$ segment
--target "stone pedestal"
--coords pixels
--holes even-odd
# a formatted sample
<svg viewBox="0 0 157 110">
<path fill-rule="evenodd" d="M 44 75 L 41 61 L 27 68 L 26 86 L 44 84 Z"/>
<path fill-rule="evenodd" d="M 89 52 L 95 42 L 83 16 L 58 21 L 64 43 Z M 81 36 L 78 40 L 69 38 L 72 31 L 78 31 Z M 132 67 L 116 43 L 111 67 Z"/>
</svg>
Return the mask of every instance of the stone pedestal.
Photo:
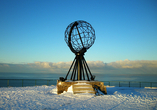
<svg viewBox="0 0 157 110">
<path fill-rule="evenodd" d="M 79 84 L 75 84 L 72 86 L 73 90 L 73 94 L 85 93 L 89 93 L 94 94 L 96 93 L 95 89 L 93 88 L 91 84 L 81 83 L 77 83 Z"/>
<path fill-rule="evenodd" d="M 63 93 L 63 92 L 68 90 L 68 88 L 72 85 L 80 83 L 84 83 L 92 85 L 93 89 L 95 88 L 100 90 L 101 91 L 105 94 L 107 94 L 106 86 L 104 86 L 104 83 L 99 81 L 81 81 L 83 80 L 79 81 L 63 81 L 57 80 L 57 94 L 59 94 Z"/>
</svg>

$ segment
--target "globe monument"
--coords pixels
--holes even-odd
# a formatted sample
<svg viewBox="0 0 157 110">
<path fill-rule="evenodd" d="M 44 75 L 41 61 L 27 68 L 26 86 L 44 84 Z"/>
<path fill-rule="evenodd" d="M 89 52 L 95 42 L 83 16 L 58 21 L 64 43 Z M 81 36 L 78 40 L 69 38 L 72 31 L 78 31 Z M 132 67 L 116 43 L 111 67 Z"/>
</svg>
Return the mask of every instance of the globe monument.
<svg viewBox="0 0 157 110">
<path fill-rule="evenodd" d="M 105 94 L 107 94 L 106 88 L 103 83 L 104 82 L 96 81 L 95 80 L 95 76 L 93 75 L 92 74 L 84 57 L 85 52 L 93 45 L 96 38 L 95 33 L 95 31 L 91 25 L 87 22 L 82 20 L 77 20 L 79 21 L 75 21 L 68 25 L 65 31 L 65 41 L 70 49 L 75 55 L 75 57 L 70 67 L 68 72 L 65 77 L 60 77 L 58 81 L 57 79 L 57 90 L 58 94 L 63 93 L 63 91 L 67 91 L 67 90 L 71 85 L 73 88 L 73 92 L 76 93 L 96 93 L 96 92 L 98 89 L 104 93 Z"/>
</svg>

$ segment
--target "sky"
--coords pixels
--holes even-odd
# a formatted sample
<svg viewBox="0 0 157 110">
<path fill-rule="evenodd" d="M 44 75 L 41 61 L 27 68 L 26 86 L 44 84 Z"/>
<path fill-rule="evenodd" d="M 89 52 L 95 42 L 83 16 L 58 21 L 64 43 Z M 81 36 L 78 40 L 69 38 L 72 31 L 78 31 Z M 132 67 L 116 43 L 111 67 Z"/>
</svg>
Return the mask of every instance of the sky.
<svg viewBox="0 0 157 110">
<path fill-rule="evenodd" d="M 71 51 L 64 40 L 64 33 L 67 26 L 72 22 L 79 20 L 83 20 L 89 22 L 95 30 L 96 38 L 95 42 L 91 48 L 85 53 L 85 57 L 89 65 L 96 65 L 90 68 L 96 68 L 103 73 L 105 67 L 109 67 L 120 69 L 128 69 L 132 68 L 135 72 L 135 68 L 142 69 L 147 67 L 149 73 L 157 74 L 156 70 L 157 66 L 157 42 L 157 0 L 0 0 L 0 72 L 54 72 L 58 72 L 57 68 L 63 68 L 59 70 L 64 70 L 64 68 L 70 68 L 66 65 L 70 65 L 75 56 Z M 139 71 L 135 73 L 140 73 L 143 71 Z M 92 69 L 97 73 L 96 69 Z M 100 65 L 101 69 L 97 66 Z M 119 66 L 114 66 L 117 64 Z M 43 68 L 41 71 L 41 67 Z"/>
</svg>

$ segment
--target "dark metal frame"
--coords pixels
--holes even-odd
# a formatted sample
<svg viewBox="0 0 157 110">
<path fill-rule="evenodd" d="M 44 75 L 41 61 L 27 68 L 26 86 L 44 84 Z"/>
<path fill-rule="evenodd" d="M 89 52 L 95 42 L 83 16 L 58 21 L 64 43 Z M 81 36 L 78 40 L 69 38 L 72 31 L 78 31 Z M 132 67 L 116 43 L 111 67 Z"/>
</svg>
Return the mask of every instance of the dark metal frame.
<svg viewBox="0 0 157 110">
<path fill-rule="evenodd" d="M 77 80 L 88 80 L 88 81 L 96 79 L 94 78 L 96 77 L 92 75 L 90 70 L 84 57 L 83 54 L 79 55 L 81 54 L 77 54 L 74 60 L 73 61 L 73 62 L 65 78 L 66 81 L 69 74 L 71 71 L 72 69 L 72 71 L 71 75 L 70 80 L 76 81 Z"/>
<path fill-rule="evenodd" d="M 96 38 L 95 35 L 95 31 L 91 25 L 85 21 L 80 20 L 78 21 L 73 22 L 69 25 L 68 26 L 65 31 L 65 40 L 67 44 L 73 53 L 75 53 L 75 54 L 81 51 L 83 48 L 88 49 L 93 45 Z"/>
<path fill-rule="evenodd" d="M 84 57 L 84 53 L 93 45 L 96 37 L 95 36 L 95 31 L 90 24 L 85 21 L 80 20 L 72 23 L 66 28 L 65 35 L 65 40 L 67 44 L 73 53 L 75 53 L 76 56 L 65 78 L 61 77 L 60 76 L 60 80 L 64 81 L 67 80 L 69 74 L 71 70 L 72 70 L 71 78 L 70 79 L 74 81 L 77 80 L 88 80 L 88 81 L 96 79 L 94 78 L 96 77 L 92 75 Z M 76 76 L 77 73 L 77 78 Z M 73 71 L 72 69 L 73 68 Z"/>
</svg>

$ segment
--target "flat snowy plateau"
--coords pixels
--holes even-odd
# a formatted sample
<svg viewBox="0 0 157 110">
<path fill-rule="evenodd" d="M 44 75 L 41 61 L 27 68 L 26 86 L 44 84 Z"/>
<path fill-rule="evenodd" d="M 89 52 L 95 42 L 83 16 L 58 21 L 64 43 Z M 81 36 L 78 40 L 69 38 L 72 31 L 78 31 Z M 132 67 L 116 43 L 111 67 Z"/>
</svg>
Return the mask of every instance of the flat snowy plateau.
<svg viewBox="0 0 157 110">
<path fill-rule="evenodd" d="M 117 87 L 107 87 L 107 95 L 103 95 L 97 96 L 93 94 L 87 94 L 89 93 L 83 94 L 73 94 L 69 87 L 68 93 L 67 91 L 59 95 L 57 95 L 56 90 L 56 86 L 36 86 L 34 87 L 1 87 L 0 90 L 0 110 L 59 110 L 57 109 L 64 110 L 95 110 L 145 110 L 157 110 L 157 88 L 147 88 Z"/>
</svg>

